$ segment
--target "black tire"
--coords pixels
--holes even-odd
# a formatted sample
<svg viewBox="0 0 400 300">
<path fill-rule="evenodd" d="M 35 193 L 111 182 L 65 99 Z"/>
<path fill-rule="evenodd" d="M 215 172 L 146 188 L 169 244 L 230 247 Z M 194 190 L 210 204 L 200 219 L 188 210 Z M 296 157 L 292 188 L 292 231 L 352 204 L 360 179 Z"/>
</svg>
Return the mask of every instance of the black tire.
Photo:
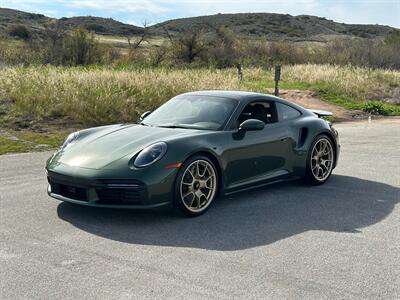
<svg viewBox="0 0 400 300">
<path fill-rule="evenodd" d="M 201 215 L 207 211 L 217 196 L 219 179 L 217 170 L 214 164 L 208 157 L 201 155 L 196 155 L 187 159 L 184 163 L 180 168 L 175 181 L 174 192 L 174 206 L 177 211 L 184 215 L 189 217 L 193 217 Z M 183 176 L 188 176 L 187 169 L 192 167 L 197 162 L 203 163 L 209 166 L 214 174 L 215 178 L 213 181 L 213 192 L 207 204 L 204 208 L 199 209 L 198 211 L 194 211 L 194 209 L 189 209 L 184 199 L 182 199 L 181 192 L 181 187 L 183 190 L 184 186 L 182 184 Z M 194 189 L 194 184 L 190 188 Z M 196 190 L 205 190 L 200 188 L 199 188 Z M 196 197 L 194 193 L 192 197 Z"/>
<path fill-rule="evenodd" d="M 314 185 L 320 185 L 325 183 L 330 177 L 332 173 L 335 162 L 336 157 L 335 148 L 332 140 L 327 135 L 323 134 L 316 136 L 309 149 L 307 157 L 306 167 L 306 171 L 305 175 L 304 180 L 307 184 Z M 317 144 L 321 142 L 321 141 L 328 142 L 330 145 L 332 153 L 332 159 L 328 173 L 324 176 L 320 176 L 323 178 L 317 178 L 317 176 L 313 173 L 312 162 L 312 157 L 314 149 L 314 148 Z"/>
</svg>

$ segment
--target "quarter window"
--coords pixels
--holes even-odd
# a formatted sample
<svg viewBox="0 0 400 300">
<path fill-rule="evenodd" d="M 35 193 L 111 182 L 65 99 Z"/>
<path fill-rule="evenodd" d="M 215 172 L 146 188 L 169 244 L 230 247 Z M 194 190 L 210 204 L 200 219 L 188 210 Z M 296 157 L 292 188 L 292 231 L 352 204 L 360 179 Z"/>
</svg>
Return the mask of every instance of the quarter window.
<svg viewBox="0 0 400 300">
<path fill-rule="evenodd" d="M 276 104 L 280 121 L 284 121 L 294 119 L 300 116 L 301 114 L 298 110 L 287 105 L 277 102 Z"/>
<path fill-rule="evenodd" d="M 255 119 L 263 121 L 266 124 L 273 123 L 278 121 L 276 110 L 273 102 L 261 101 L 256 101 L 249 104 L 244 108 L 237 121 L 237 128 L 243 122 L 249 119 Z"/>
</svg>

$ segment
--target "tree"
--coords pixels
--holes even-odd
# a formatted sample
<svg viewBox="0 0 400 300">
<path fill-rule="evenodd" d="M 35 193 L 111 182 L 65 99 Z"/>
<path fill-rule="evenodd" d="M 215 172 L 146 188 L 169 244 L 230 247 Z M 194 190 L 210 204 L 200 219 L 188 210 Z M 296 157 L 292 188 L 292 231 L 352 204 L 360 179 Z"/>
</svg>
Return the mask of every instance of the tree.
<svg viewBox="0 0 400 300">
<path fill-rule="evenodd" d="M 64 40 L 67 34 L 64 29 L 61 25 L 57 20 L 56 22 L 50 25 L 45 26 L 45 30 L 44 33 L 46 42 L 45 47 L 47 53 L 45 63 L 49 63 L 57 65 L 62 64 L 63 56 L 63 48 Z"/>
<path fill-rule="evenodd" d="M 237 60 L 236 41 L 236 37 L 232 31 L 222 26 L 219 27 L 211 26 L 215 31 L 215 38 L 211 42 L 210 48 L 209 50 L 212 61 L 213 60 L 217 67 L 221 68 L 234 66 Z"/>
<path fill-rule="evenodd" d="M 155 45 L 150 51 L 150 62 L 153 67 L 158 66 L 166 59 L 168 51 L 168 47 L 165 42 L 161 45 Z"/>
<path fill-rule="evenodd" d="M 206 45 L 204 37 L 203 29 L 190 29 L 185 32 L 176 36 L 171 36 L 167 30 L 166 31 L 168 36 L 171 42 L 171 46 L 173 50 L 175 59 L 183 61 L 187 63 L 191 63 L 206 49 Z"/>
<path fill-rule="evenodd" d="M 147 26 L 147 21 L 144 21 L 142 25 L 143 25 L 143 31 L 141 35 L 139 37 L 133 38 L 131 36 L 127 36 L 127 40 L 130 48 L 132 50 L 138 49 L 143 42 L 148 42 L 148 36 L 149 30 Z"/>
<path fill-rule="evenodd" d="M 395 47 L 399 47 L 400 49 L 400 30 L 394 30 L 391 32 L 386 36 L 384 41 L 386 45 L 392 46 Z"/>
<path fill-rule="evenodd" d="M 29 40 L 31 37 L 31 32 L 23 25 L 9 25 L 6 30 L 8 34 L 9 35 L 11 36 L 20 38 L 24 40 Z"/>
<path fill-rule="evenodd" d="M 95 63 L 101 61 L 101 55 L 99 49 L 99 45 L 93 33 L 90 33 L 81 27 L 80 29 L 74 30 L 71 35 L 65 38 L 63 47 L 64 51 L 64 60 L 67 64 L 74 65 L 85 65 Z"/>
</svg>

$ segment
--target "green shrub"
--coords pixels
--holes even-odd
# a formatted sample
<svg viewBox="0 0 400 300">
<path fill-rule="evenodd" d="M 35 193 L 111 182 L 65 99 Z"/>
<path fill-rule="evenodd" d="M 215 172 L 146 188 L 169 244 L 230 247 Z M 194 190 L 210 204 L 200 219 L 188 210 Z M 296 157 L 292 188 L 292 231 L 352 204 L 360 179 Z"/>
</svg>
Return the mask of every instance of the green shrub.
<svg viewBox="0 0 400 300">
<path fill-rule="evenodd" d="M 389 111 L 385 108 L 383 103 L 379 102 L 367 102 L 363 107 L 363 111 L 364 111 L 371 114 L 378 115 L 388 115 L 389 113 Z"/>
<path fill-rule="evenodd" d="M 236 43 L 237 41 L 233 32 L 230 30 L 223 27 L 219 27 L 215 29 L 217 35 L 209 43 L 207 47 L 207 51 L 203 52 L 203 61 L 205 61 L 212 65 L 216 66 L 218 68 L 224 68 L 233 67 L 237 62 L 237 54 Z"/>
<path fill-rule="evenodd" d="M 74 31 L 71 35 L 66 37 L 63 44 L 63 58 L 64 64 L 75 66 L 80 65 L 84 65 L 96 63 L 101 62 L 102 57 L 99 48 L 99 43 L 95 38 L 93 33 L 90 33 L 83 29 L 79 29 Z"/>
<path fill-rule="evenodd" d="M 6 30 L 8 34 L 9 35 L 13 37 L 18 37 L 25 40 L 29 40 L 31 38 L 31 34 L 29 30 L 23 25 L 9 25 Z"/>
</svg>

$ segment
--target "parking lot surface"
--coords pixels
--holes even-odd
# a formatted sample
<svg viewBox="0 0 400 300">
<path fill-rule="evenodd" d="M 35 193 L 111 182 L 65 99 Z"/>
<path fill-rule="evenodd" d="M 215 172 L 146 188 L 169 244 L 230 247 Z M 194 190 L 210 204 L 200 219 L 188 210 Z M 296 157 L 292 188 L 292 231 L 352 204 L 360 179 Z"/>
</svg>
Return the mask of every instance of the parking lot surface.
<svg viewBox="0 0 400 300">
<path fill-rule="evenodd" d="M 152 212 L 91 208 L 60 202 L 47 196 L 44 164 L 50 153 L 32 153 L 0 156 L 0 299 L 98 299 L 173 298 L 177 299 L 220 298 L 328 299 L 341 298 L 400 299 L 400 122 L 387 121 L 344 123 L 336 125 L 342 146 L 340 162 L 329 182 L 322 186 L 310 187 L 298 182 L 282 183 L 218 199 L 207 213 L 201 217 L 188 219 L 162 211 Z"/>
</svg>

